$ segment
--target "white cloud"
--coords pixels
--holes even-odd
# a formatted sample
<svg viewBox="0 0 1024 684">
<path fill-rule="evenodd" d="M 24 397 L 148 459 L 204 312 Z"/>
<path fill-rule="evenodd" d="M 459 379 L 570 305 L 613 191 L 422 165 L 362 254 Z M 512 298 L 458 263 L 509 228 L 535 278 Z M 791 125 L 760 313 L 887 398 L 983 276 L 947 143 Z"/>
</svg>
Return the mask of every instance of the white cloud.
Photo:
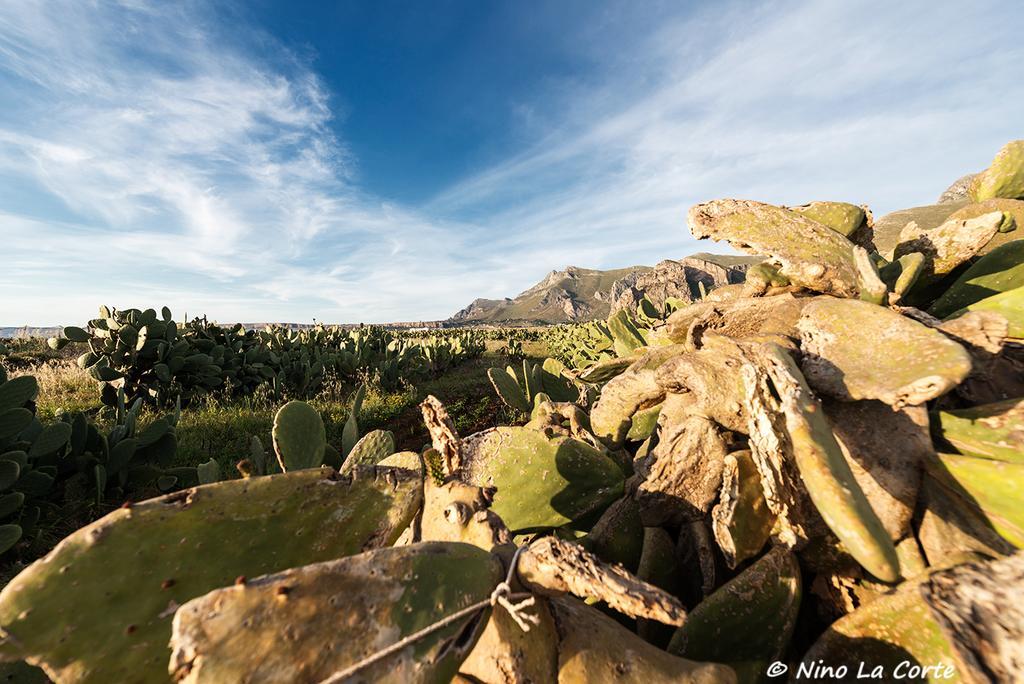
<svg viewBox="0 0 1024 684">
<path fill-rule="evenodd" d="M 647 263 L 715 246 L 693 242 L 684 229 L 685 210 L 695 201 L 737 195 L 785 204 L 827 197 L 867 203 L 882 211 L 930 201 L 955 177 L 984 166 L 1002 143 L 1018 136 L 1024 86 L 1019 78 L 1021 9 L 1003 4 L 948 5 L 922 2 L 778 2 L 757 6 L 714 3 L 697 15 L 672 17 L 661 9 L 656 22 L 620 22 L 622 8 L 610 8 L 601 24 L 578 33 L 576 49 L 597 63 L 594 74 L 566 86 L 562 101 L 512 104 L 533 143 L 493 168 L 479 170 L 422 207 L 399 206 L 369 195 L 357 185 L 357 162 L 335 135 L 331 97 L 310 67 L 264 39 L 262 57 L 222 30 L 203 5 L 162 3 L 6 3 L 0 6 L 0 101 L 0 171 L 0 184 L 24 186 L 33 197 L 0 201 L 0 231 L 7 255 L 0 276 L 0 324 L 80 322 L 101 302 L 121 306 L 170 306 L 226 320 L 392 320 L 444 317 L 474 298 L 512 295 L 566 263 L 602 268 Z"/>
</svg>

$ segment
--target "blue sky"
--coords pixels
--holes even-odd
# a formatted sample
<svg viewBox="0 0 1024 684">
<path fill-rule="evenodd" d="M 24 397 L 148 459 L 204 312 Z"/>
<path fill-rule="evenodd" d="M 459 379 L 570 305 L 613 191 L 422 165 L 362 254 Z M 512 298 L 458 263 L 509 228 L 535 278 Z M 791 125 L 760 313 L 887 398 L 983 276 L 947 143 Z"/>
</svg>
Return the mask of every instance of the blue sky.
<svg viewBox="0 0 1024 684">
<path fill-rule="evenodd" d="M 1022 3 L 856 2 L 429 2 L 45 2 L 0 1 L 0 325 L 74 323 L 90 318 L 98 305 L 172 308 L 225 321 L 389 321 L 445 318 L 474 298 L 513 295 L 565 264 L 607 269 L 722 248 L 690 238 L 684 214 L 691 204 L 716 197 L 739 197 L 789 204 L 830 198 L 869 204 L 876 214 L 932 201 L 954 178 L 984 167 L 1004 142 L 1024 136 Z"/>
</svg>

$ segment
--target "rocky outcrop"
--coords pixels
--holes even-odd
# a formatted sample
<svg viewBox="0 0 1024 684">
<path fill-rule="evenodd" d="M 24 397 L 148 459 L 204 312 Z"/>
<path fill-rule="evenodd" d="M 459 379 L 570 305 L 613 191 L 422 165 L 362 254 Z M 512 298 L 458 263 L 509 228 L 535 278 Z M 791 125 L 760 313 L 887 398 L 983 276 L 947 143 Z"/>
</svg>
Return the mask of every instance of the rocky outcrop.
<svg viewBox="0 0 1024 684">
<path fill-rule="evenodd" d="M 738 264 L 734 266 L 725 266 L 697 257 L 686 257 L 680 260 L 666 260 L 659 263 L 652 270 L 615 281 L 611 290 L 613 310 L 623 309 L 634 310 L 645 296 L 661 309 L 668 298 L 674 298 L 686 301 L 695 301 L 701 298 L 700 285 L 708 292 L 717 287 L 743 281 L 748 264 Z"/>
<path fill-rule="evenodd" d="M 493 311 L 499 307 L 506 304 L 511 304 L 513 300 L 507 298 L 500 300 L 477 298 L 470 304 L 453 315 L 449 320 L 452 322 L 464 322 L 474 320 L 479 320 L 485 318 Z"/>
<path fill-rule="evenodd" d="M 939 204 L 954 202 L 960 202 L 969 200 L 969 189 L 972 182 L 978 174 L 967 174 L 958 179 L 945 190 L 939 198 L 937 202 Z"/>
</svg>

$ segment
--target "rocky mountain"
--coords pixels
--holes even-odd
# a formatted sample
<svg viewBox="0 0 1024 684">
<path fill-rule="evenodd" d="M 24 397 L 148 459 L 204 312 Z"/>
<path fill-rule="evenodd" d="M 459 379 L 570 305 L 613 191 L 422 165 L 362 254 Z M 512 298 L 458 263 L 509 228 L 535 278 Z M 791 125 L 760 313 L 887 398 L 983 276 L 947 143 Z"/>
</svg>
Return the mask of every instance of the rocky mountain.
<svg viewBox="0 0 1024 684">
<path fill-rule="evenodd" d="M 563 270 L 550 272 L 543 280 L 513 298 L 497 299 L 477 299 L 451 317 L 448 324 L 518 322 L 555 323 L 582 321 L 604 318 L 619 308 L 635 308 L 644 294 L 660 307 L 669 296 L 691 301 L 700 298 L 700 282 L 709 291 L 717 286 L 742 281 L 747 267 L 760 259 L 749 257 L 715 255 L 699 253 L 682 259 L 662 261 L 654 267 L 638 266 L 604 271 L 570 266 Z"/>
</svg>

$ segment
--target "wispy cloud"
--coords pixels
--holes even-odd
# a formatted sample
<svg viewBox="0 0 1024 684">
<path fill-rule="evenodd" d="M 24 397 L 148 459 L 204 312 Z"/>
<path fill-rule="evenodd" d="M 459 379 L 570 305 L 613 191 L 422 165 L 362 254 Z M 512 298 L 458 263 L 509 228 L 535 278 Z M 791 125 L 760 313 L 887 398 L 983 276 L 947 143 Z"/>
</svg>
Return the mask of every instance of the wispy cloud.
<svg viewBox="0 0 1024 684">
<path fill-rule="evenodd" d="M 1024 10 L 1001 2 L 945 6 L 930 2 L 778 2 L 756 6 L 716 3 L 696 15 L 665 17 L 621 31 L 614 20 L 578 36 L 578 49 L 597 56 L 595 70 L 553 102 L 515 103 L 534 142 L 495 166 L 474 173 L 423 206 L 402 206 L 368 193 L 358 185 L 358 161 L 347 151 L 334 97 L 311 67 L 250 28 L 228 32 L 205 5 L 161 3 L 14 3 L 0 4 L 0 186 L 0 229 L 7 263 L 0 271 L 0 324 L 82 321 L 100 302 L 123 306 L 170 306 L 227 320 L 389 320 L 445 317 L 474 297 L 511 295 L 567 262 L 596 268 L 648 263 L 709 247 L 689 240 L 683 221 L 689 204 L 716 196 L 743 196 L 786 204 L 828 197 L 870 203 L 878 212 L 930 201 L 958 175 L 982 167 L 1004 141 L 1018 136 L 1024 91 L 1018 72 L 1024 53 L 1017 36 Z"/>
</svg>

